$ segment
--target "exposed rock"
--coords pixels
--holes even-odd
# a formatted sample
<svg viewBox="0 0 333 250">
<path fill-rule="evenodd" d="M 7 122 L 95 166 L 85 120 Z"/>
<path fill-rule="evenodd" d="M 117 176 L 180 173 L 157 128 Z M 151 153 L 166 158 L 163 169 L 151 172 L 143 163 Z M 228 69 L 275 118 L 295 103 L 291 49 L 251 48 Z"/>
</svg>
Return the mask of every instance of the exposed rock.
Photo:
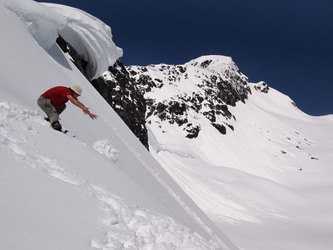
<svg viewBox="0 0 333 250">
<path fill-rule="evenodd" d="M 63 51 L 63 52 L 67 53 L 71 56 L 72 60 L 72 61 L 85 77 L 88 79 L 87 76 L 86 68 L 88 64 L 83 58 L 81 58 L 74 48 L 69 44 L 60 36 L 59 36 L 56 41 L 59 46 Z"/>
<path fill-rule="evenodd" d="M 183 129 L 184 135 L 188 138 L 195 138 L 199 135 L 201 128 L 196 121 L 199 116 L 204 116 L 211 122 L 212 126 L 218 130 L 221 134 L 226 134 L 229 129 L 233 132 L 234 126 L 228 123 L 228 120 L 237 120 L 227 107 L 236 105 L 238 101 L 245 102 L 251 92 L 248 85 L 249 81 L 247 77 L 242 74 L 230 58 L 215 56 L 210 57 L 208 56 L 196 59 L 184 65 L 150 65 L 146 67 L 138 66 L 127 67 L 134 81 L 146 99 L 147 107 L 147 113 L 146 117 L 147 121 L 157 118 L 161 121 L 166 121 L 172 124 L 176 124 Z"/>
<path fill-rule="evenodd" d="M 130 78 L 130 74 L 121 62 L 117 61 L 113 66 L 109 67 L 109 71 L 104 73 L 103 77 L 97 79 L 92 81 L 93 85 L 117 113 L 132 131 L 139 139 L 144 146 L 148 149 L 148 139 L 147 130 L 145 124 L 146 102 L 138 88 L 132 82 Z"/>
<path fill-rule="evenodd" d="M 131 81 L 130 74 L 121 62 L 117 61 L 114 65 L 109 67 L 109 71 L 104 73 L 103 77 L 91 81 L 92 84 L 117 113 L 132 131 L 139 139 L 144 146 L 149 150 L 148 141 L 148 136 L 145 124 L 146 103 L 141 93 Z M 73 62 L 82 73 L 88 79 L 86 72 L 87 62 L 82 59 L 71 45 L 66 42 L 60 35 L 56 42 L 64 52 L 69 54 Z"/>
<path fill-rule="evenodd" d="M 239 101 L 244 103 L 251 91 L 248 85 L 249 81 L 247 77 L 242 74 L 234 63 L 229 57 L 217 56 L 204 56 L 183 65 L 168 65 L 164 64 L 144 66 L 132 66 L 126 67 L 118 60 L 102 77 L 92 81 L 93 85 L 124 121 L 141 142 L 148 148 L 148 138 L 146 124 L 154 120 L 167 122 L 181 127 L 185 137 L 192 139 L 199 135 L 201 127 L 198 121 L 201 116 L 209 120 L 213 128 L 217 129 L 222 135 L 234 130 L 233 124 L 237 119 L 230 111 L 228 106 L 236 106 Z M 64 51 L 70 54 L 74 62 L 84 75 L 87 63 L 78 56 L 74 49 L 60 37 L 58 43 Z M 266 93 L 270 90 L 266 83 L 260 82 L 253 87 L 258 91 Z"/>
<path fill-rule="evenodd" d="M 269 86 L 264 82 L 262 81 L 260 82 L 255 85 L 254 84 L 254 88 L 258 91 L 265 93 L 268 93 L 269 89 Z"/>
</svg>

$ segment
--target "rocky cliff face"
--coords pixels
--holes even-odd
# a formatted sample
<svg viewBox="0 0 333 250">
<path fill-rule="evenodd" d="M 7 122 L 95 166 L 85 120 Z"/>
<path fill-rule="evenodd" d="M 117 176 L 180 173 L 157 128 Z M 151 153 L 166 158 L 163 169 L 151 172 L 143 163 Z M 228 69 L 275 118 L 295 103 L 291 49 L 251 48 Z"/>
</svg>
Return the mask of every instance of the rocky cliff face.
<svg viewBox="0 0 333 250">
<path fill-rule="evenodd" d="M 204 116 L 211 125 L 213 129 L 217 129 L 222 135 L 234 130 L 233 124 L 237 120 L 228 107 L 235 106 L 240 101 L 244 103 L 250 94 L 249 81 L 247 77 L 241 73 L 230 57 L 218 56 L 204 56 L 193 60 L 183 65 L 168 65 L 164 64 L 144 66 L 124 66 L 119 60 L 112 66 L 98 79 L 92 81 L 93 85 L 124 121 L 148 150 L 148 137 L 146 125 L 152 122 L 167 122 L 178 126 L 187 138 L 196 138 L 200 133 L 201 125 L 198 118 Z M 64 51 L 70 54 L 74 62 L 84 75 L 87 63 L 79 57 L 73 48 L 59 37 L 58 43 Z M 259 91 L 267 92 L 269 88 L 266 84 L 262 82 Z"/>
<path fill-rule="evenodd" d="M 147 107 L 146 122 L 166 121 L 172 124 L 176 124 L 183 129 L 184 135 L 188 138 L 194 138 L 198 136 L 200 132 L 201 126 L 197 121 L 199 116 L 204 116 L 211 124 L 216 129 L 222 134 L 226 134 L 228 130 L 234 130 L 232 123 L 237 119 L 231 112 L 228 107 L 235 106 L 238 101 L 245 102 L 250 92 L 248 85 L 249 81 L 247 77 L 242 74 L 234 63 L 231 58 L 222 56 L 204 56 L 183 65 L 151 65 L 146 67 L 136 66 L 127 67 L 131 76 L 145 98 Z"/>
<path fill-rule="evenodd" d="M 92 84 L 117 113 L 146 148 L 149 150 L 147 130 L 145 124 L 146 103 L 143 96 L 134 83 L 127 70 L 121 62 L 117 61 L 114 65 L 109 67 L 108 71 L 105 72 L 102 77 L 91 81 Z M 73 62 L 81 72 L 88 79 L 86 71 L 87 64 L 75 50 L 72 46 L 65 41 L 61 36 L 56 40 L 62 50 L 70 56 Z"/>
<path fill-rule="evenodd" d="M 127 70 L 121 62 L 117 61 L 113 66 L 109 67 L 109 70 L 105 72 L 101 78 L 92 81 L 93 85 L 118 114 L 131 130 L 139 139 L 144 146 L 148 149 L 148 139 L 147 130 L 145 124 L 146 102 L 142 94 L 134 83 Z"/>
</svg>

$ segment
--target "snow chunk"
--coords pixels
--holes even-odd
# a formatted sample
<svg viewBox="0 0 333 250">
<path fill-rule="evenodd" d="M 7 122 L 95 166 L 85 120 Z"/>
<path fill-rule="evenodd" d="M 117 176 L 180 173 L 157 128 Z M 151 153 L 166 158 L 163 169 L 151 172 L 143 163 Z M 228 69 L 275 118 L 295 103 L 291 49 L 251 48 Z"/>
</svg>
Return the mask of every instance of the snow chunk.
<svg viewBox="0 0 333 250">
<path fill-rule="evenodd" d="M 110 160 L 114 162 L 118 161 L 119 151 L 113 147 L 111 143 L 107 140 L 98 140 L 100 141 L 96 141 L 93 145 L 93 148 L 101 154 L 105 156 Z"/>
</svg>

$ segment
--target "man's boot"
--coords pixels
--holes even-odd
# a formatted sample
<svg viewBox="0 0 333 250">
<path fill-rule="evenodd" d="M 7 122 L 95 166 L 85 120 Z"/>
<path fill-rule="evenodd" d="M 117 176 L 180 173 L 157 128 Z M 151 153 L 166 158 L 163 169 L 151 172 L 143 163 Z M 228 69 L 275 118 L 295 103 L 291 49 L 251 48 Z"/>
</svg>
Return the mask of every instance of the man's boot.
<svg viewBox="0 0 333 250">
<path fill-rule="evenodd" d="M 62 127 L 60 123 L 58 121 L 54 121 L 51 125 L 51 126 L 53 129 L 58 131 L 62 131 Z"/>
</svg>

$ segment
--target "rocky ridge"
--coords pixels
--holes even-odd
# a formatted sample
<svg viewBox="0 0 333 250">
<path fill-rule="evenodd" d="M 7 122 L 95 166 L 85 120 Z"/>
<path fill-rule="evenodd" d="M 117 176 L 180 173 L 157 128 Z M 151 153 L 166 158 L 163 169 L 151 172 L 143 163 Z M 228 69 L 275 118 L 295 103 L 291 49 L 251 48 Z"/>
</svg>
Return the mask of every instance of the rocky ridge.
<svg viewBox="0 0 333 250">
<path fill-rule="evenodd" d="M 172 124 L 176 124 L 183 129 L 184 135 L 188 138 L 194 138 L 199 135 L 201 127 L 199 121 L 198 116 L 204 116 L 211 124 L 215 128 L 222 134 L 226 134 L 228 130 L 234 130 L 233 123 L 237 119 L 230 111 L 228 106 L 235 106 L 238 101 L 245 102 L 248 96 L 251 92 L 248 78 L 240 72 L 238 68 L 230 57 L 220 56 L 202 56 L 183 65 L 168 65 L 164 64 L 144 66 L 134 66 L 126 67 L 134 81 L 144 96 L 147 105 L 146 122 L 150 123 L 157 120 L 162 121 L 166 121 Z"/>
</svg>

